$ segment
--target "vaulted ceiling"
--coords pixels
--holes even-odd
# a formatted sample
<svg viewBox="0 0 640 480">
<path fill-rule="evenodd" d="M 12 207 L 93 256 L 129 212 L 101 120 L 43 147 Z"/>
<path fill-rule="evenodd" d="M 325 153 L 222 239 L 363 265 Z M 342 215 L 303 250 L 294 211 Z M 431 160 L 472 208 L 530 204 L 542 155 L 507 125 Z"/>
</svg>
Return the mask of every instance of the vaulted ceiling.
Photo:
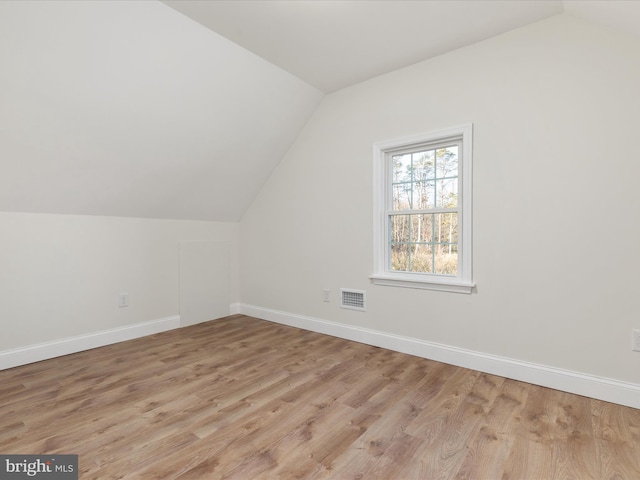
<svg viewBox="0 0 640 480">
<path fill-rule="evenodd" d="M 175 0 L 166 0 L 166 4 L 295 75 L 324 92 L 330 92 L 384 73 L 394 70 L 562 12 L 562 1 L 505 1 L 501 0 L 431 1 L 362 1 L 358 0 L 342 1 L 220 1 L 210 2 Z"/>
<path fill-rule="evenodd" d="M 312 113 L 323 94 L 291 74 L 262 59 L 157 1 L 81 1 L 4 2 L 0 3 L 0 157 L 2 164 L 0 179 L 0 210 L 33 212 L 230 221 L 237 221 Z"/>
<path fill-rule="evenodd" d="M 0 210 L 30 212 L 238 221 L 325 94 L 556 14 L 567 13 L 639 36 L 640 2 L 535 0 L 531 1 L 205 1 L 2 1 L 0 7 Z"/>
</svg>

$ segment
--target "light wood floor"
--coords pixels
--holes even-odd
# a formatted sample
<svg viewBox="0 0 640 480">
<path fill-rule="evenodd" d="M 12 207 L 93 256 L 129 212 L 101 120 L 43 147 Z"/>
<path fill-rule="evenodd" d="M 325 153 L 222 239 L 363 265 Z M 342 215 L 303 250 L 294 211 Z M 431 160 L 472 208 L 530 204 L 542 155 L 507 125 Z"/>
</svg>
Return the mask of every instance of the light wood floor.
<svg viewBox="0 0 640 480">
<path fill-rule="evenodd" d="M 365 479 L 640 479 L 640 411 L 369 346 L 238 315 L 219 320 L 0 372 L 0 454 L 79 453 L 80 479 L 140 478 L 144 479 Z"/>
</svg>

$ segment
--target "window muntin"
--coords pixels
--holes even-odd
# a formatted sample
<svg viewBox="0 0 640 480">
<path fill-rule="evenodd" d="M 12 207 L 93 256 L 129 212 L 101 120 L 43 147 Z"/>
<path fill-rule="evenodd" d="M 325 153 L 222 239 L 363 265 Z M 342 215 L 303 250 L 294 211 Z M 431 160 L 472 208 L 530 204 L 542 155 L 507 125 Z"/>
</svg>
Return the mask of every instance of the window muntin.
<svg viewBox="0 0 640 480">
<path fill-rule="evenodd" d="M 377 143 L 374 147 L 374 233 L 374 272 L 370 277 L 375 284 L 404 286 L 470 293 L 473 286 L 471 274 L 471 124 L 393 141 Z"/>
</svg>

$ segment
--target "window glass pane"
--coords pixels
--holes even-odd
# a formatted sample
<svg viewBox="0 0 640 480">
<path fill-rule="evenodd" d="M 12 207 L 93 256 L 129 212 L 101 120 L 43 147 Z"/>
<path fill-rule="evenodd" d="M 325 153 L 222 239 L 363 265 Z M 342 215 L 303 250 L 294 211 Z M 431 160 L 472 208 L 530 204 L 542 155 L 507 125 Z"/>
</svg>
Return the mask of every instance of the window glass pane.
<svg viewBox="0 0 640 480">
<path fill-rule="evenodd" d="M 457 248 L 449 253 L 449 249 L 444 246 L 440 245 L 436 248 L 434 259 L 435 266 L 434 273 L 448 275 L 456 275 L 458 267 L 458 259 Z"/>
<path fill-rule="evenodd" d="M 414 184 L 414 190 L 413 194 L 414 202 L 413 208 L 418 209 L 428 209 L 435 207 L 434 195 L 435 197 L 435 182 L 432 181 L 424 182 L 421 181 Z"/>
<path fill-rule="evenodd" d="M 453 244 L 457 244 L 458 240 L 458 213 L 434 214 L 434 243 Z"/>
<path fill-rule="evenodd" d="M 408 243 L 410 240 L 410 215 L 392 215 L 389 219 L 389 225 L 390 241 L 393 243 Z"/>
<path fill-rule="evenodd" d="M 391 252 L 390 257 L 390 266 L 391 270 L 398 271 L 409 271 L 409 244 L 391 244 L 390 248 Z"/>
<path fill-rule="evenodd" d="M 456 208 L 458 204 L 458 178 L 451 179 L 439 180 L 436 183 L 436 207 L 441 208 Z"/>
<path fill-rule="evenodd" d="M 411 236 L 410 238 L 412 242 L 430 243 L 433 242 L 433 214 L 419 214 L 415 215 L 411 215 Z"/>
<path fill-rule="evenodd" d="M 436 244 L 434 246 L 434 272 L 440 274 L 456 275 L 458 267 L 458 213 L 447 213 L 445 214 L 438 214 L 434 215 L 434 239 Z"/>
<path fill-rule="evenodd" d="M 413 154 L 413 177 L 414 181 L 423 181 L 430 180 L 435 178 L 435 171 L 434 169 L 435 165 L 434 161 L 435 157 L 435 150 L 425 151 L 417 152 Z"/>
<path fill-rule="evenodd" d="M 411 205 L 411 183 L 400 183 L 398 184 L 393 184 L 393 210 L 406 210 L 412 208 Z"/>
<path fill-rule="evenodd" d="M 436 174 L 437 178 L 456 177 L 458 176 L 458 146 L 451 146 L 449 147 L 437 149 L 436 154 Z"/>
<path fill-rule="evenodd" d="M 393 197 L 393 210 L 402 210 L 412 208 L 412 170 L 411 153 L 404 155 L 397 155 L 392 157 L 393 169 L 392 193 Z"/>
<path fill-rule="evenodd" d="M 411 251 L 410 249 L 411 258 L 410 267 L 412 272 L 423 273 L 433 273 L 433 249 L 432 245 L 415 243 L 410 245 Z"/>
<path fill-rule="evenodd" d="M 393 161 L 393 182 L 409 182 L 412 180 L 411 176 L 411 172 L 412 154 L 405 154 L 403 155 L 396 155 L 392 157 Z"/>
</svg>

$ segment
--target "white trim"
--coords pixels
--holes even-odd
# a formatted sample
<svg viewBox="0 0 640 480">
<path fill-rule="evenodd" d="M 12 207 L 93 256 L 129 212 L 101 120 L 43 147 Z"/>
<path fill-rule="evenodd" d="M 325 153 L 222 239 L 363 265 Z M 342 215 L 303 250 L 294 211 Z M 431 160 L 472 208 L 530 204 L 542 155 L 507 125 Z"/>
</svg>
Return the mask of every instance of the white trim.
<svg viewBox="0 0 640 480">
<path fill-rule="evenodd" d="M 0 351 L 0 370 L 6 369 L 39 361 L 125 341 L 173 329 L 180 327 L 180 315 L 175 315 L 150 321 L 77 336 L 8 350 Z"/>
<path fill-rule="evenodd" d="M 278 323 L 384 348 L 508 378 L 631 407 L 640 409 L 640 385 L 611 379 L 489 354 L 388 333 L 270 309 L 252 305 L 240 304 L 240 313 Z"/>
<path fill-rule="evenodd" d="M 474 285 L 472 271 L 472 187 L 473 123 L 467 123 L 462 125 L 421 134 L 375 143 L 373 147 L 373 249 L 374 255 L 373 264 L 372 283 L 379 285 L 426 289 L 459 293 L 472 293 Z M 387 202 L 390 197 L 389 184 L 390 167 L 387 156 L 400 148 L 404 150 L 435 142 L 441 143 L 453 138 L 462 139 L 462 153 L 458 176 L 460 181 L 459 196 L 459 263 L 458 274 L 452 279 L 442 275 L 390 271 L 388 267 L 388 248 L 386 235 L 387 229 Z"/>
<path fill-rule="evenodd" d="M 464 283 L 456 281 L 448 281 L 444 278 L 436 282 L 418 279 L 414 278 L 416 274 L 408 274 L 405 276 L 378 275 L 374 274 L 369 277 L 372 283 L 376 285 L 391 286 L 396 286 L 409 288 L 424 289 L 457 293 L 471 294 L 475 285 L 474 283 Z"/>
<path fill-rule="evenodd" d="M 240 314 L 240 308 L 241 304 L 236 302 L 237 303 L 234 303 L 230 304 L 230 310 L 229 308 L 230 313 L 229 314 L 231 315 Z"/>
</svg>

